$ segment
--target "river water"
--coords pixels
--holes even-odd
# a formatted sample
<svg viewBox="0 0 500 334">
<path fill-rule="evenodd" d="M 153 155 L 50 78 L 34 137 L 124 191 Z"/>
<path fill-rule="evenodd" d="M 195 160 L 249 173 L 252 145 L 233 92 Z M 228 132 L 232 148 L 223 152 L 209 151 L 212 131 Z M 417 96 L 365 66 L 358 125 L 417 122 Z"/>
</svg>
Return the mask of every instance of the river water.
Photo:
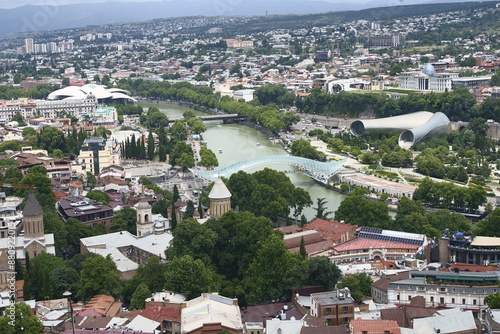
<svg viewBox="0 0 500 334">
<path fill-rule="evenodd" d="M 254 128 L 239 124 L 213 124 L 208 123 L 206 132 L 201 135 L 207 143 L 207 147 L 213 151 L 217 156 L 219 163 L 219 167 L 227 166 L 236 162 L 261 156 L 272 155 L 286 155 L 287 153 L 281 145 L 273 143 L 268 138 L 266 134 Z M 269 165 L 260 165 L 252 170 L 246 172 L 253 172 L 267 167 L 286 172 L 295 186 L 300 187 L 309 192 L 314 203 L 311 207 L 304 210 L 304 213 L 308 220 L 313 219 L 315 214 L 314 207 L 318 198 L 326 198 L 328 211 L 332 212 L 331 216 L 333 219 L 333 212 L 337 209 L 341 202 L 346 196 L 329 189 L 305 175 L 297 171 L 294 167 L 284 164 L 273 164 Z M 145 103 L 141 102 L 140 105 L 146 108 L 150 106 L 155 106 L 161 111 L 166 113 L 169 118 L 176 118 L 182 116 L 183 112 L 190 109 L 186 107 L 174 104 L 162 103 Z M 200 116 L 202 113 L 194 111 Z M 223 153 L 218 153 L 220 149 Z"/>
</svg>

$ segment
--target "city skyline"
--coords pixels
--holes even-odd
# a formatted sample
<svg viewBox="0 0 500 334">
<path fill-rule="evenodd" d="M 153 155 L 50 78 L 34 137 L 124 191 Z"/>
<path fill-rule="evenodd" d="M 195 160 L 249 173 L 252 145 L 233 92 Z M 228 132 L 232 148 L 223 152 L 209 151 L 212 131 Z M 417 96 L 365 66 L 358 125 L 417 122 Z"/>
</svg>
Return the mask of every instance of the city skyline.
<svg viewBox="0 0 500 334">
<path fill-rule="evenodd" d="M 364 4 L 368 7 L 402 5 L 406 5 L 418 3 L 433 3 L 456 2 L 462 2 L 466 0 L 445 1 L 445 0 L 398 0 L 397 2 L 389 0 L 380 1 L 368 0 L 301 0 L 305 2 L 321 2 L 335 4 L 355 4 L 357 5 Z M 75 4 L 90 3 L 98 3 L 111 2 L 110 0 L 46 0 L 5 0 L 0 2 L 0 9 L 12 9 L 26 5 L 41 6 L 59 6 Z M 139 3 L 144 2 L 172 2 L 176 0 L 121 0 L 112 2 L 135 2 Z M 227 2 L 227 4 L 233 6 L 249 0 L 226 1 L 222 0 L 213 0 L 214 3 L 219 2 L 223 3 Z M 279 0 L 268 0 L 274 2 L 281 1 Z M 193 0 L 187 0 L 190 2 Z"/>
</svg>

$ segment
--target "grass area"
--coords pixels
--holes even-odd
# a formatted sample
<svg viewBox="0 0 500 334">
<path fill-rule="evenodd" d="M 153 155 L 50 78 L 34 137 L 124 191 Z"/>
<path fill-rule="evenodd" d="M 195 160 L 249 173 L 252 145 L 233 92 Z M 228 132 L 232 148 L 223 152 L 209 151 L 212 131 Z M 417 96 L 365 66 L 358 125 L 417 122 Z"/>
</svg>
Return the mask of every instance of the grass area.
<svg viewBox="0 0 500 334">
<path fill-rule="evenodd" d="M 372 173 L 375 174 L 373 175 L 379 176 L 391 178 L 399 178 L 399 175 L 397 173 L 389 171 L 376 171 Z"/>
</svg>

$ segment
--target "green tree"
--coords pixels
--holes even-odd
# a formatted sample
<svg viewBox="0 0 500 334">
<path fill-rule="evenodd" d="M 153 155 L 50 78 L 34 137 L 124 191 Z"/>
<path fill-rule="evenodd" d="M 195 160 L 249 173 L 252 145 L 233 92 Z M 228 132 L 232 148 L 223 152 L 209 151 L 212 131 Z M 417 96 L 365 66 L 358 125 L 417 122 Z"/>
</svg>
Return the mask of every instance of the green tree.
<svg viewBox="0 0 500 334">
<path fill-rule="evenodd" d="M 97 180 L 93 173 L 92 173 L 88 171 L 86 172 L 87 182 L 87 187 L 92 188 L 97 184 Z"/>
<path fill-rule="evenodd" d="M 145 299 L 151 296 L 151 292 L 148 287 L 145 283 L 140 283 L 137 287 L 134 293 L 133 293 L 129 307 L 130 310 L 139 310 L 144 309 L 145 305 Z"/>
<path fill-rule="evenodd" d="M 165 251 L 167 258 L 172 259 L 186 255 L 190 255 L 194 259 L 201 259 L 205 264 L 210 265 L 215 249 L 215 244 L 217 236 L 215 232 L 203 224 L 198 223 L 195 219 L 189 218 L 191 219 L 186 219 L 179 223 L 173 232 L 173 237 L 172 246 Z"/>
<path fill-rule="evenodd" d="M 430 176 L 440 178 L 445 178 L 445 171 L 443 162 L 438 158 L 434 156 L 429 155 L 427 156 L 422 156 L 417 159 L 417 168 L 420 173 Z"/>
<path fill-rule="evenodd" d="M 305 242 L 303 236 L 302 236 L 300 244 L 299 254 L 304 258 L 307 258 L 307 252 L 305 246 Z"/>
<path fill-rule="evenodd" d="M 350 224 L 355 224 L 359 226 L 368 226 L 382 228 L 386 228 L 388 225 L 391 219 L 389 215 L 389 208 L 384 202 L 375 202 L 356 195 L 351 195 L 343 200 L 335 213 L 335 220 L 344 221 Z"/>
<path fill-rule="evenodd" d="M 182 153 L 180 158 L 178 158 L 175 163 L 182 167 L 183 171 L 184 171 L 188 168 L 194 167 L 195 163 L 195 160 L 193 155 L 188 153 Z"/>
<path fill-rule="evenodd" d="M 331 219 L 329 217 L 333 212 L 327 210 L 326 204 L 327 204 L 326 198 L 318 198 L 317 201 L 317 205 L 314 209 L 316 210 L 316 213 L 315 218 L 319 218 L 327 220 Z"/>
<path fill-rule="evenodd" d="M 217 157 L 213 151 L 207 148 L 203 147 L 201 147 L 199 153 L 201 158 L 199 162 L 198 161 L 198 165 L 203 166 L 210 168 L 217 167 L 219 164 Z"/>
<path fill-rule="evenodd" d="M 106 193 L 102 191 L 97 190 L 93 190 L 89 192 L 88 192 L 86 196 L 88 198 L 92 200 L 98 201 L 107 206 L 109 206 L 109 201 L 111 200 L 110 196 Z"/>
<path fill-rule="evenodd" d="M 396 216 L 394 222 L 391 223 L 390 228 L 397 230 L 413 233 L 425 233 L 425 229 L 428 223 L 425 213 L 425 209 L 420 201 L 414 201 L 406 197 L 402 197 L 399 202 Z M 436 233 L 440 233 L 437 230 Z"/>
<path fill-rule="evenodd" d="M 2 334 L 16 334 L 20 333 L 31 334 L 37 334 L 42 333 L 43 329 L 42 322 L 38 318 L 38 317 L 32 314 L 30 306 L 23 302 L 17 303 L 15 305 L 14 313 L 12 318 L 9 317 L 9 314 L 0 317 L 0 328 L 2 328 Z"/>
<path fill-rule="evenodd" d="M 204 123 L 201 119 L 196 118 L 191 122 L 188 121 L 188 123 L 193 133 L 200 134 L 206 131 L 207 128 L 206 127 Z"/>
<path fill-rule="evenodd" d="M 236 279 L 240 280 L 244 277 L 247 270 L 262 245 L 271 233 L 279 233 L 272 230 L 272 222 L 264 217 L 257 217 L 252 213 L 245 211 L 235 212 L 231 210 L 218 219 L 210 219 L 204 224 L 208 228 L 216 233 L 216 238 L 214 248 L 216 251 L 212 253 L 212 262 L 216 267 L 218 273 L 230 280 Z"/>
<path fill-rule="evenodd" d="M 325 256 L 316 256 L 309 259 L 308 262 L 309 267 L 308 270 L 308 277 L 304 285 L 322 285 L 325 289 L 325 291 L 329 291 L 333 290 L 338 281 L 341 276 L 341 271 L 335 264 L 331 263 L 329 258 Z"/>
<path fill-rule="evenodd" d="M 493 87 L 494 86 L 500 86 L 500 72 L 497 71 L 492 77 L 490 80 L 489 85 Z"/>
<path fill-rule="evenodd" d="M 161 291 L 164 287 L 166 264 L 161 263 L 159 258 L 155 256 L 150 256 L 146 261 L 146 263 L 140 265 L 137 271 L 137 275 L 140 279 L 140 281 L 145 283 L 150 291 L 153 292 Z"/>
<path fill-rule="evenodd" d="M 500 208 L 495 208 L 491 214 L 486 218 L 482 220 L 474 226 L 473 231 L 475 235 L 495 237 L 500 237 Z"/>
<path fill-rule="evenodd" d="M 186 210 L 183 216 L 183 219 L 193 218 L 193 215 L 196 209 L 195 208 L 193 201 L 189 200 L 187 203 Z"/>
<path fill-rule="evenodd" d="M 186 140 L 188 135 L 188 130 L 185 123 L 181 120 L 176 120 L 173 125 L 172 125 L 170 130 L 171 138 L 180 141 Z"/>
<path fill-rule="evenodd" d="M 287 296 L 290 290 L 299 286 L 307 279 L 308 269 L 307 260 L 303 259 L 299 254 L 291 254 L 286 247 L 280 235 L 272 233 L 262 245 L 251 263 L 245 276 L 245 280 L 248 287 L 248 302 L 253 303 L 275 299 Z"/>
<path fill-rule="evenodd" d="M 463 232 L 467 233 L 471 231 L 471 224 L 469 220 L 464 216 L 458 213 L 452 212 L 446 209 L 442 209 L 437 211 L 429 212 L 426 214 L 427 220 L 431 227 L 439 231 L 443 231 L 447 228 L 451 233 L 458 232 Z"/>
<path fill-rule="evenodd" d="M 60 130 L 54 127 L 46 126 L 41 129 L 38 139 L 38 145 L 44 149 L 46 149 L 50 154 L 55 149 L 61 149 L 64 153 L 66 148 L 64 133 Z"/>
<path fill-rule="evenodd" d="M 80 253 L 80 239 L 89 237 L 93 235 L 92 231 L 90 227 L 83 224 L 79 221 L 73 218 L 66 219 L 67 239 L 67 249 L 64 250 L 65 255 L 69 258 L 71 258 L 76 254 Z"/>
<path fill-rule="evenodd" d="M 294 210 L 293 217 L 294 215 L 296 222 L 298 218 L 302 213 L 304 208 L 306 207 L 310 207 L 313 203 L 309 193 L 302 188 L 296 187 L 293 191 L 293 195 L 291 199 L 291 203 L 290 203 Z"/>
<path fill-rule="evenodd" d="M 37 145 L 37 133 L 35 129 L 31 127 L 25 127 L 22 132 L 23 138 L 24 139 L 28 141 L 32 145 Z"/>
<path fill-rule="evenodd" d="M 201 293 L 213 290 L 218 290 L 218 279 L 216 275 L 213 271 L 206 267 L 204 263 L 199 259 L 195 260 L 189 255 L 185 255 L 179 258 L 175 258 L 168 263 L 165 274 L 165 287 L 170 290 L 173 291 L 187 294 L 189 299 L 197 298 Z"/>
<path fill-rule="evenodd" d="M 279 105 L 283 105 L 290 106 L 295 102 L 295 98 L 293 94 L 289 92 L 286 88 L 280 85 L 275 85 L 269 84 L 260 87 L 255 90 L 255 94 L 258 100 L 261 104 L 266 105 L 272 103 Z"/>
<path fill-rule="evenodd" d="M 175 145 L 172 150 L 169 157 L 169 161 L 172 166 L 176 165 L 180 166 L 180 164 L 179 159 L 180 161 L 183 155 L 184 154 L 188 154 L 187 155 L 192 157 L 194 153 L 191 147 L 191 146 L 184 142 L 180 141 L 175 144 Z M 188 158 L 184 158 L 186 160 L 182 162 L 191 162 L 190 160 L 188 161 Z M 194 158 L 193 158 L 193 162 L 194 162 Z"/>
<path fill-rule="evenodd" d="M 104 257 L 101 256 L 88 258 L 83 261 L 82 266 L 83 268 L 80 274 L 80 287 L 77 295 L 84 300 L 88 300 L 95 295 L 101 294 L 105 294 L 118 297 L 120 292 L 121 281 L 117 267 L 110 255 Z"/>
<path fill-rule="evenodd" d="M 83 267 L 83 262 L 88 258 L 96 257 L 100 255 L 90 252 L 86 252 L 88 253 L 81 253 L 77 254 L 70 259 L 67 263 L 67 266 L 74 269 L 79 273 L 82 271 Z"/>
<path fill-rule="evenodd" d="M 18 123 L 18 125 L 21 126 L 26 126 L 26 124 L 22 116 L 18 111 L 17 113 L 12 116 L 11 121 L 19 122 Z"/>
<path fill-rule="evenodd" d="M 53 292 L 54 298 L 64 298 L 62 294 L 66 291 L 77 291 L 78 288 L 79 276 L 78 272 L 74 269 L 70 267 L 65 266 L 61 266 L 54 269 L 50 272 L 49 276 L 50 282 Z"/>
<path fill-rule="evenodd" d="M 485 302 L 489 307 L 491 309 L 500 309 L 500 294 L 499 292 L 495 292 L 497 293 L 491 294 L 485 297 Z"/>
<path fill-rule="evenodd" d="M 337 287 L 341 289 L 346 287 L 349 288 L 352 297 L 357 303 L 361 302 L 362 297 L 367 296 L 371 296 L 371 285 L 373 281 L 370 276 L 365 273 L 356 274 L 350 275 L 344 277 L 338 282 Z"/>
<path fill-rule="evenodd" d="M 115 212 L 113 220 L 110 227 L 110 231 L 112 232 L 127 231 L 136 236 L 137 228 L 136 224 L 137 218 L 136 211 L 132 208 L 127 206 L 116 212 Z"/>
<path fill-rule="evenodd" d="M 302 139 L 293 142 L 291 146 L 291 153 L 295 156 L 311 159 L 316 159 L 318 155 L 318 153 L 314 147 L 307 141 Z"/>
<path fill-rule="evenodd" d="M 149 131 L 147 143 L 147 148 L 148 158 L 149 160 L 153 160 L 154 159 L 155 151 L 155 145 L 153 136 L 151 131 Z"/>
</svg>

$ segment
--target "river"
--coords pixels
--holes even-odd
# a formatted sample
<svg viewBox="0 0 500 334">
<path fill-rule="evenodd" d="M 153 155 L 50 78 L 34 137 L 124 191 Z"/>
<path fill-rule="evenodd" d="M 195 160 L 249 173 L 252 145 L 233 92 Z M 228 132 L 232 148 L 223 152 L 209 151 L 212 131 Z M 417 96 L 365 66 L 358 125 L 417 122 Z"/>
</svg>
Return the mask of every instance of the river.
<svg viewBox="0 0 500 334">
<path fill-rule="evenodd" d="M 206 132 L 202 134 L 207 143 L 207 147 L 213 151 L 217 156 L 220 168 L 240 161 L 261 156 L 272 155 L 285 155 L 287 154 L 283 147 L 270 141 L 266 134 L 254 128 L 239 124 L 212 124 L 208 123 Z M 314 203 L 312 207 L 304 209 L 304 213 L 308 220 L 314 218 L 315 212 L 314 207 L 318 198 L 326 198 L 328 211 L 334 212 L 346 196 L 329 189 L 305 175 L 299 172 L 293 167 L 288 165 L 274 164 L 268 166 L 262 165 L 253 170 L 247 172 L 252 172 L 267 167 L 286 172 L 295 186 L 300 187 L 309 192 Z M 183 112 L 190 109 L 186 107 L 174 104 L 162 103 L 145 103 L 141 102 L 140 105 L 146 108 L 150 106 L 155 106 L 161 111 L 167 114 L 168 118 L 176 118 L 182 116 Z M 194 111 L 200 116 L 202 113 Z M 218 153 L 220 148 L 223 153 Z"/>
</svg>

